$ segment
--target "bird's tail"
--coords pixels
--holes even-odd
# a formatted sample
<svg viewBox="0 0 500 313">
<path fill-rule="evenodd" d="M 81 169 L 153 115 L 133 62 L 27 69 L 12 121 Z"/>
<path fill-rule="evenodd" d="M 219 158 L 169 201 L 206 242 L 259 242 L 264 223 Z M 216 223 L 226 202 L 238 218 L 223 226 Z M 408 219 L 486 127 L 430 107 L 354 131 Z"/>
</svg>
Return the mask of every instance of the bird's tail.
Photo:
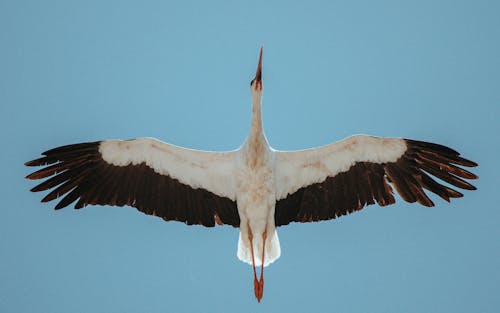
<svg viewBox="0 0 500 313">
<path fill-rule="evenodd" d="M 281 253 L 279 240 L 278 238 L 277 231 L 273 229 L 273 233 L 271 236 L 267 236 L 265 245 L 265 249 L 264 266 L 267 266 L 272 263 L 279 258 Z M 240 233 L 238 243 L 238 250 L 237 255 L 240 260 L 251 265 L 252 265 L 252 257 L 251 252 L 250 243 L 248 239 L 242 237 L 241 232 Z M 262 264 L 261 255 L 263 241 L 261 236 L 253 236 L 253 246 L 255 253 L 255 264 L 258 265 Z"/>
</svg>

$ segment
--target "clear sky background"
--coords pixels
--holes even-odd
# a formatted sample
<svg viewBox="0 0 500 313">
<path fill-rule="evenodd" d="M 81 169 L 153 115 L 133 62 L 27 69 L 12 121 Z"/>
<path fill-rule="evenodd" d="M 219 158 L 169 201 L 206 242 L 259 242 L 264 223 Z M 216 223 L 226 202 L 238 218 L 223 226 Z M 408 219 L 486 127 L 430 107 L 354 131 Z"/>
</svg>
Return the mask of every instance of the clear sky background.
<svg viewBox="0 0 500 313">
<path fill-rule="evenodd" d="M 494 1 L 32 1 L 0 1 L 0 125 L 1 129 L 0 282 L 0 312 L 441 312 L 500 312 L 500 210 L 499 206 L 500 104 L 500 2 Z M 115 138 L 124 139 L 149 136 L 186 147 L 213 150 L 233 150 L 243 142 L 249 129 L 251 108 L 249 82 L 254 75 L 260 46 L 264 45 L 264 78 L 263 119 L 270 145 L 278 149 L 299 149 L 326 144 L 360 132 L 380 136 L 398 136 L 441 143 L 459 150 L 466 157 L 479 162 L 477 190 L 449 204 L 435 197 L 435 209 L 401 203 L 385 208 L 374 206 L 338 220 L 312 224 L 294 224 L 279 229 L 283 256 L 266 270 L 265 296 L 259 305 L 254 299 L 251 267 L 236 259 L 238 230 L 230 227 L 206 228 L 166 222 L 128 208 L 90 207 L 80 210 L 51 211 L 55 203 L 41 204 L 42 195 L 27 191 L 36 184 L 23 178 L 30 170 L 22 164 L 50 148 L 71 143 Z"/>
</svg>

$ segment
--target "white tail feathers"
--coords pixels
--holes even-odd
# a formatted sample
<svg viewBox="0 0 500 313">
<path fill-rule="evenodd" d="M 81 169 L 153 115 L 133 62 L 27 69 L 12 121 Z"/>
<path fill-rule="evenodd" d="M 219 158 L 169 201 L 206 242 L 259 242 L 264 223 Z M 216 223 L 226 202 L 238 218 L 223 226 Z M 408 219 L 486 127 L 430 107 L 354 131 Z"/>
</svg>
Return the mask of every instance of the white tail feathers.
<svg viewBox="0 0 500 313">
<path fill-rule="evenodd" d="M 281 253 L 279 240 L 276 229 L 274 230 L 272 236 L 267 237 L 265 245 L 265 250 L 264 265 L 265 267 L 272 263 L 279 258 Z M 248 239 L 244 240 L 240 231 L 238 243 L 238 248 L 237 255 L 240 260 L 251 265 L 252 265 L 252 256 L 251 252 L 250 243 Z M 252 241 L 253 241 L 254 255 L 255 262 L 255 266 L 260 266 L 262 263 L 261 257 L 262 255 L 262 246 L 263 242 L 261 236 L 255 236 Z"/>
</svg>

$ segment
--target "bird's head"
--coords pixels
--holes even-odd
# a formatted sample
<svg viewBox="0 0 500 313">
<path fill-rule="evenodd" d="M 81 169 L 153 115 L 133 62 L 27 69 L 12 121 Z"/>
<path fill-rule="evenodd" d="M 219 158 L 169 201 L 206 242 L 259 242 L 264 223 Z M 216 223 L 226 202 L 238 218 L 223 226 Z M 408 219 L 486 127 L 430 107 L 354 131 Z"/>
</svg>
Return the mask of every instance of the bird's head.
<svg viewBox="0 0 500 313">
<path fill-rule="evenodd" d="M 262 93 L 262 52 L 263 50 L 261 46 L 260 52 L 258 65 L 255 77 L 252 80 L 250 84 L 251 89 L 251 93 L 254 94 L 261 95 Z"/>
</svg>

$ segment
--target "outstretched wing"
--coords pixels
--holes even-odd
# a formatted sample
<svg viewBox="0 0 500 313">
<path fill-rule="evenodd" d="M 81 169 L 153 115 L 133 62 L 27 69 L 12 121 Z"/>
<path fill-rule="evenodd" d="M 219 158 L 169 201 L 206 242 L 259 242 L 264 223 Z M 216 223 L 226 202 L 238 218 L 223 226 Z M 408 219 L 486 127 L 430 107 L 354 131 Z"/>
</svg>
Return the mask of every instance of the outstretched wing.
<svg viewBox="0 0 500 313">
<path fill-rule="evenodd" d="M 236 199 L 232 175 L 234 163 L 234 152 L 210 152 L 186 149 L 148 138 L 131 140 L 115 140 L 74 144 L 51 149 L 43 153 L 43 157 L 26 163 L 27 166 L 46 166 L 26 177 L 30 179 L 41 179 L 53 176 L 30 190 L 39 191 L 53 189 L 41 202 L 46 202 L 65 196 L 54 209 L 60 209 L 76 201 L 75 208 L 78 209 L 90 204 L 122 206 L 126 205 L 134 207 L 147 214 L 161 217 L 165 220 L 181 221 L 187 224 L 199 224 L 210 227 L 219 224 L 228 224 L 238 228 L 240 221 L 235 200 Z"/>
<path fill-rule="evenodd" d="M 476 175 L 458 166 L 473 167 L 478 165 L 459 156 L 458 152 L 442 145 L 399 138 L 381 138 L 357 135 L 336 143 L 314 149 L 286 152 L 277 150 L 276 157 L 277 201 L 275 211 L 275 226 L 285 225 L 291 222 L 309 222 L 332 219 L 361 209 L 366 205 L 377 203 L 382 206 L 393 204 L 395 200 L 391 186 L 395 188 L 401 198 L 408 202 L 417 202 L 425 206 L 433 206 L 434 204 L 425 193 L 424 189 L 434 193 L 449 202 L 450 198 L 463 197 L 461 193 L 434 180 L 430 175 L 459 188 L 471 190 L 477 189 L 463 179 L 477 179 Z"/>
</svg>

